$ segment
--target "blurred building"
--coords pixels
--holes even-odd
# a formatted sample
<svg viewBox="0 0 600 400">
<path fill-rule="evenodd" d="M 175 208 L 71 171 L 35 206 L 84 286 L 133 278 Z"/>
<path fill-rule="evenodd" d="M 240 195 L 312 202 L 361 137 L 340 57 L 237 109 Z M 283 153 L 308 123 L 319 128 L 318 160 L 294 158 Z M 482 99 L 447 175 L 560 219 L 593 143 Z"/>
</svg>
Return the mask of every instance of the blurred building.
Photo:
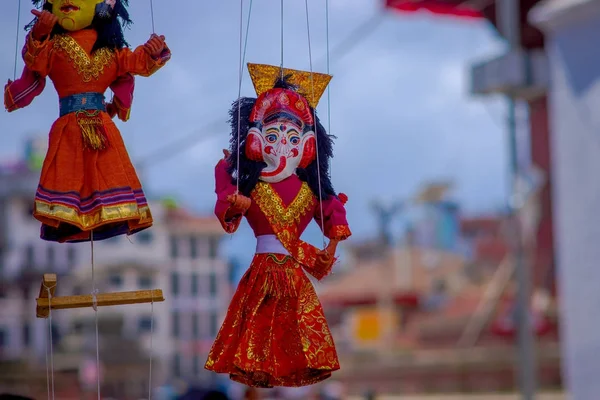
<svg viewBox="0 0 600 400">
<path fill-rule="evenodd" d="M 175 377 L 191 382 L 207 380 L 212 376 L 202 367 L 225 312 L 231 295 L 229 264 L 220 252 L 220 240 L 224 232 L 213 216 L 198 216 L 172 203 L 150 200 L 155 223 L 153 227 L 129 237 L 121 236 L 94 243 L 94 277 L 97 289 L 101 292 L 127 291 L 159 288 L 163 290 L 165 303 L 105 307 L 98 310 L 103 383 L 109 395 L 146 397 L 150 355 L 153 360 L 153 385 L 158 386 Z M 25 160 L 0 166 L 0 360 L 23 361 L 35 368 L 45 369 L 45 355 L 49 333 L 48 320 L 37 319 L 35 315 L 35 299 L 39 294 L 43 273 L 57 273 L 58 279 L 56 295 L 90 294 L 92 290 L 91 247 L 89 243 L 60 244 L 43 241 L 39 237 L 40 223 L 32 217 L 32 199 L 39 177 L 38 146 L 28 142 Z M 93 309 L 58 310 L 51 314 L 56 373 L 74 370 L 76 380 L 82 380 L 90 360 L 95 361 L 95 318 Z M 134 361 L 135 365 L 124 363 L 124 358 Z"/>
<path fill-rule="evenodd" d="M 353 269 L 330 276 L 318 289 L 342 361 L 342 370 L 334 376 L 346 384 L 352 393 L 359 393 L 369 386 L 386 393 L 458 392 L 484 390 L 510 390 L 515 387 L 514 326 L 515 287 L 513 279 L 514 266 L 508 257 L 509 241 L 506 215 L 499 214 L 468 217 L 456 216 L 454 246 L 448 247 L 449 241 L 437 241 L 436 229 L 424 229 L 419 237 L 410 229 L 405 239 L 388 249 L 376 240 L 351 244 L 348 250 L 353 264 Z M 546 318 L 534 318 L 540 345 L 540 382 L 546 389 L 560 386 L 560 356 L 558 350 L 556 324 Z M 414 220 L 413 227 L 434 225 L 430 213 L 421 213 L 422 220 Z"/>
</svg>

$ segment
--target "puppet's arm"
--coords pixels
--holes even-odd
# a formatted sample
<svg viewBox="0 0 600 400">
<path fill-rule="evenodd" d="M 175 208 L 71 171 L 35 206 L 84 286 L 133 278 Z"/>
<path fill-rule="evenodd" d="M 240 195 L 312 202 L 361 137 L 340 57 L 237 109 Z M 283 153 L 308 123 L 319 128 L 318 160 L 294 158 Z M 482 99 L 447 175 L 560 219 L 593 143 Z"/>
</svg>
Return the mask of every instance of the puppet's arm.
<svg viewBox="0 0 600 400">
<path fill-rule="evenodd" d="M 227 163 L 225 159 L 221 159 L 215 168 L 215 191 L 217 195 L 217 199 L 215 207 L 215 214 L 218 218 L 224 230 L 228 233 L 234 233 L 238 228 L 245 213 L 250 205 L 250 199 L 242 195 L 236 194 L 236 187 L 231 182 L 231 177 L 227 170 Z"/>
<path fill-rule="evenodd" d="M 44 11 L 32 10 L 32 12 L 37 18 L 36 22 L 29 34 L 27 35 L 23 52 L 23 57 L 26 67 L 33 72 L 38 74 L 41 78 L 45 78 L 49 74 L 51 66 L 52 47 L 51 33 L 58 20 L 56 16 L 50 12 L 45 10 Z"/>
<path fill-rule="evenodd" d="M 52 40 L 47 36 L 42 40 L 35 39 L 32 32 L 27 35 L 23 57 L 26 66 L 30 71 L 35 73 L 44 79 L 50 72 L 52 49 Z"/>
<path fill-rule="evenodd" d="M 305 267 L 309 273 L 317 279 L 320 280 L 329 275 L 336 260 L 335 253 L 339 242 L 345 240 L 351 236 L 351 232 L 346 217 L 346 213 L 344 205 L 347 200 L 347 196 L 341 193 L 338 197 L 332 196 L 316 207 L 314 218 L 330 241 L 329 245 L 324 249 L 317 252 L 316 257 L 316 261 L 313 267 Z"/>
<path fill-rule="evenodd" d="M 18 109 L 28 106 L 34 99 L 36 97 L 43 92 L 46 82 L 45 78 L 30 70 L 26 67 L 24 67 L 21 77 L 13 81 L 9 80 L 5 86 L 4 91 L 4 102 L 5 108 L 8 112 L 12 112 Z"/>
<path fill-rule="evenodd" d="M 344 205 L 347 200 L 347 196 L 344 194 L 339 194 L 339 196 L 331 196 L 322 202 L 322 206 L 316 206 L 314 218 L 325 235 L 330 240 L 339 242 L 345 240 L 351 236 L 351 232 L 346 217 L 346 211 Z M 323 220 L 321 220 L 321 210 L 322 212 Z"/>
<path fill-rule="evenodd" d="M 135 75 L 139 75 L 147 77 L 153 74 L 165 65 L 169 60 L 171 56 L 170 50 L 164 41 L 164 37 L 160 37 L 153 35 L 146 44 L 139 46 L 133 51 L 128 48 L 119 49 L 117 53 L 118 67 L 119 65 L 118 74 L 120 76 L 129 73 Z"/>
<path fill-rule="evenodd" d="M 125 122 L 129 119 L 131 107 L 132 107 L 133 96 L 135 83 L 134 76 L 130 74 L 125 74 L 113 82 L 110 87 L 114 94 L 114 96 L 111 103 L 107 104 L 107 112 L 112 119 L 116 115 L 121 120 Z"/>
</svg>

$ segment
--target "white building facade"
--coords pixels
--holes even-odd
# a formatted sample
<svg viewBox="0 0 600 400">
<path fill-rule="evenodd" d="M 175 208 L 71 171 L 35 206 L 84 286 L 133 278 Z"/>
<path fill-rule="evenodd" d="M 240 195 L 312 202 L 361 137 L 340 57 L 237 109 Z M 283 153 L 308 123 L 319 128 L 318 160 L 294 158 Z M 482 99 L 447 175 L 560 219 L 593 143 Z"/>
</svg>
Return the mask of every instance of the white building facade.
<svg viewBox="0 0 600 400">
<path fill-rule="evenodd" d="M 565 383 L 573 400 L 597 399 L 600 392 L 600 382 L 596 377 L 600 367 L 600 340 L 598 336 L 600 324 L 595 316 L 600 306 L 600 293 L 598 286 L 600 271 L 598 264 L 600 257 L 600 221 L 596 221 L 600 191 L 600 183 L 597 172 L 600 167 L 600 121 L 597 107 L 600 103 L 600 55 L 594 42 L 600 32 L 600 0 L 554 0 L 541 3 L 529 13 L 529 20 L 544 31 L 551 81 L 549 92 L 551 145 L 554 180 L 554 205 L 553 210 L 556 220 L 555 242 L 557 257 L 557 269 L 561 308 L 561 344 L 563 351 L 563 367 Z"/>
<path fill-rule="evenodd" d="M 150 351 L 150 330 L 152 329 L 152 352 L 158 369 L 152 383 L 157 385 L 176 377 L 191 381 L 206 378 L 207 374 L 203 367 L 208 351 L 222 320 L 231 295 L 227 262 L 220 253 L 220 240 L 224 233 L 216 218 L 194 216 L 181 209 L 168 208 L 160 202 L 149 202 L 155 221 L 153 227 L 129 237 L 125 236 L 94 242 L 94 275 L 97 289 L 101 292 L 112 292 L 161 288 L 167 301 L 154 304 L 131 305 L 99 308 L 99 316 L 120 315 L 123 321 L 122 337 L 137 338 L 146 350 Z M 54 273 L 58 274 L 57 295 L 87 294 L 92 292 L 91 243 L 61 244 L 43 241 L 40 237 L 40 223 L 31 216 L 31 205 L 39 174 L 25 170 L 0 176 L 0 359 L 24 359 L 44 367 L 49 321 L 35 318 L 35 299 L 39 293 L 43 273 Z M 54 343 L 75 332 L 84 322 L 95 317 L 92 309 L 54 311 L 52 315 Z"/>
</svg>

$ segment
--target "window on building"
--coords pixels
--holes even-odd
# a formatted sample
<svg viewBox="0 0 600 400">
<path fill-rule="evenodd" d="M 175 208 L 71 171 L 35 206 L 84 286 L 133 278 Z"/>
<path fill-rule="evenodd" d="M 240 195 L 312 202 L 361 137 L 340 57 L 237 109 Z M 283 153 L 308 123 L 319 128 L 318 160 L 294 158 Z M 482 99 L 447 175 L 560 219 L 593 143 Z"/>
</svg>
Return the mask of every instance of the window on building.
<svg viewBox="0 0 600 400">
<path fill-rule="evenodd" d="M 194 339 L 198 339 L 199 337 L 199 325 L 200 323 L 198 314 L 193 314 L 192 317 L 192 321 L 193 337 Z"/>
<path fill-rule="evenodd" d="M 171 294 L 174 296 L 178 296 L 179 292 L 179 276 L 177 272 L 172 272 L 171 275 Z"/>
<path fill-rule="evenodd" d="M 198 294 L 198 274 L 196 273 L 192 273 L 191 278 L 191 294 L 195 296 L 199 295 Z"/>
<path fill-rule="evenodd" d="M 85 324 L 81 321 L 74 321 L 72 329 L 73 331 L 73 333 L 80 334 L 78 333 L 83 333 L 85 329 Z"/>
<path fill-rule="evenodd" d="M 52 337 L 52 345 L 58 345 L 58 344 L 61 340 L 61 332 L 58 327 L 53 321 L 50 328 L 51 329 Z"/>
<path fill-rule="evenodd" d="M 209 258 L 212 259 L 216 259 L 218 256 L 219 239 L 215 236 L 210 236 L 209 239 Z"/>
<path fill-rule="evenodd" d="M 74 247 L 73 246 L 69 246 L 67 249 L 67 260 L 68 268 L 71 269 L 75 267 L 76 261 L 76 252 Z"/>
<path fill-rule="evenodd" d="M 210 295 L 211 297 L 215 297 L 217 294 L 217 278 L 215 273 L 214 271 L 209 273 L 209 287 Z"/>
<path fill-rule="evenodd" d="M 9 344 L 8 341 L 8 331 L 5 329 L 0 328 L 0 349 L 5 348 L 7 348 Z"/>
<path fill-rule="evenodd" d="M 20 291 L 21 293 L 22 299 L 28 300 L 30 297 L 30 288 L 26 285 L 24 285 L 20 287 Z"/>
<path fill-rule="evenodd" d="M 210 316 L 210 335 L 215 338 L 218 332 L 218 317 L 217 313 L 213 311 Z"/>
<path fill-rule="evenodd" d="M 146 229 L 136 234 L 136 236 L 138 243 L 143 244 L 148 244 L 152 243 L 153 239 L 153 234 L 151 233 L 153 232 L 148 229 Z"/>
<path fill-rule="evenodd" d="M 148 384 L 147 380 L 143 379 L 140 382 L 140 393 L 147 393 L 148 391 L 149 384 Z"/>
<path fill-rule="evenodd" d="M 199 375 L 201 371 L 200 368 L 200 358 L 198 355 L 194 355 L 193 358 L 193 373 L 195 377 Z"/>
<path fill-rule="evenodd" d="M 31 343 L 31 332 L 30 325 L 28 322 L 24 322 L 22 326 L 22 338 L 23 344 L 25 347 L 29 347 Z"/>
<path fill-rule="evenodd" d="M 173 372 L 174 376 L 178 378 L 181 377 L 181 355 L 177 353 L 174 355 L 173 362 Z"/>
<path fill-rule="evenodd" d="M 143 274 L 138 277 L 138 284 L 139 288 L 144 289 L 148 289 L 152 287 L 153 283 L 153 279 L 151 275 L 147 274 Z"/>
<path fill-rule="evenodd" d="M 198 258 L 198 238 L 194 235 L 193 235 L 189 237 L 190 245 L 190 256 L 193 260 L 194 259 Z"/>
<path fill-rule="evenodd" d="M 153 327 L 153 321 L 151 316 L 141 316 L 138 321 L 138 332 L 141 333 L 145 333 L 150 332 L 154 329 L 156 329 L 155 323 Z"/>
<path fill-rule="evenodd" d="M 174 259 L 178 258 L 179 254 L 178 253 L 178 238 L 175 236 L 171 236 L 170 239 L 170 250 L 171 258 Z"/>
<path fill-rule="evenodd" d="M 46 258 L 47 256 L 46 263 L 46 264 L 48 268 L 53 269 L 55 266 L 55 247 L 51 245 L 47 248 L 47 253 Z"/>
<path fill-rule="evenodd" d="M 109 276 L 109 281 L 112 286 L 119 287 L 123 284 L 123 278 L 120 274 L 116 273 L 114 273 Z"/>
<path fill-rule="evenodd" d="M 33 268 L 35 264 L 35 250 L 33 245 L 32 244 L 28 244 L 25 248 L 24 262 L 26 268 Z"/>
<path fill-rule="evenodd" d="M 173 337 L 178 338 L 179 338 L 180 334 L 180 316 L 178 312 L 173 312 L 172 317 L 172 333 Z"/>
</svg>

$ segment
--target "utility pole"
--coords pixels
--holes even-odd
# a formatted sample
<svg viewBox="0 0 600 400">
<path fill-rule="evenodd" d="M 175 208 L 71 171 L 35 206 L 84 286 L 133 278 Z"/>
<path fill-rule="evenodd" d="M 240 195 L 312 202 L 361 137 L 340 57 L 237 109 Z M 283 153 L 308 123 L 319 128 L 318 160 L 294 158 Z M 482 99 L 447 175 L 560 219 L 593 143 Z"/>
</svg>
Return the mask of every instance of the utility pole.
<svg viewBox="0 0 600 400">
<path fill-rule="evenodd" d="M 395 296 L 396 270 L 394 248 L 394 242 L 390 227 L 393 221 L 393 217 L 400 213 L 404 206 L 404 202 L 397 201 L 389 206 L 385 206 L 377 201 L 372 202 L 372 208 L 378 219 L 380 240 L 383 247 L 384 255 L 383 259 L 384 267 L 382 287 L 379 293 L 378 303 L 381 338 L 380 345 L 380 356 L 382 361 L 388 360 L 394 354 L 392 350 L 393 348 L 396 331 L 395 326 L 390 325 L 395 323 L 393 316 L 396 310 L 395 305 Z"/>
<path fill-rule="evenodd" d="M 379 237 L 386 250 L 388 250 L 392 247 L 393 241 L 393 237 L 390 228 L 394 217 L 402 211 L 405 202 L 398 201 L 387 207 L 378 201 L 372 201 L 371 207 L 377 216 L 378 224 Z"/>
<path fill-rule="evenodd" d="M 516 113 L 516 103 L 514 94 L 508 94 L 508 114 L 507 121 L 509 137 L 509 145 L 511 172 L 511 197 L 510 201 L 512 234 L 514 242 L 513 250 L 517 281 L 517 320 L 519 368 L 519 380 L 523 400 L 533 400 L 536 392 L 536 368 L 533 329 L 530 316 L 530 303 L 531 287 L 529 266 L 525 263 L 523 239 L 518 216 L 522 201 L 522 193 L 517 193 L 515 185 L 519 172 Z M 496 0 L 496 6 L 497 26 L 508 42 L 510 52 L 519 52 L 521 48 L 521 33 L 520 0 Z"/>
</svg>

